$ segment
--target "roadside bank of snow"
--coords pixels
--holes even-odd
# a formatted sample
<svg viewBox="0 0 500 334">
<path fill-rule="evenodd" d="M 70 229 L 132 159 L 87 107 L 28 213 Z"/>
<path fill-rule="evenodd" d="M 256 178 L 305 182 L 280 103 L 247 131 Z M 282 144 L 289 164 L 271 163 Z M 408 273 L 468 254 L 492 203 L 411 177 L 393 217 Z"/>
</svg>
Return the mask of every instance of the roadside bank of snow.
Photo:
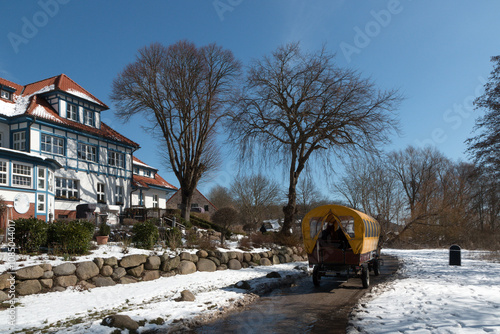
<svg viewBox="0 0 500 334">
<path fill-rule="evenodd" d="M 369 334 L 394 333 L 440 333 L 500 333 L 500 264 L 476 259 L 472 251 L 462 251 L 462 266 L 448 266 L 449 250 L 396 250 L 388 249 L 383 251 L 384 254 L 398 257 L 403 264 L 397 275 L 397 280 L 384 283 L 376 287 L 362 299 L 351 315 L 351 319 L 347 334 L 365 333 Z"/>
</svg>

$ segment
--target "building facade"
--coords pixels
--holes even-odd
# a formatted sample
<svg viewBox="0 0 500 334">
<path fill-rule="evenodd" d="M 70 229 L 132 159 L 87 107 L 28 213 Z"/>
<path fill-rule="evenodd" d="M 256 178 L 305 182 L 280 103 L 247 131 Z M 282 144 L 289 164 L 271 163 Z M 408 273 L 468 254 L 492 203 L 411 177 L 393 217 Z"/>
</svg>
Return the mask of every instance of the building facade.
<svg viewBox="0 0 500 334">
<path fill-rule="evenodd" d="M 131 200 L 131 206 L 134 207 L 149 209 L 166 209 L 167 200 L 177 191 L 177 188 L 166 181 L 159 175 L 157 169 L 146 164 L 134 156 L 133 159 L 133 175 L 132 190 L 130 194 Z"/>
<path fill-rule="evenodd" d="M 8 206 L 8 219 L 36 216 L 47 221 L 60 218 L 76 218 L 76 208 L 78 204 L 96 203 L 104 208 L 111 206 L 120 211 L 132 205 L 131 200 L 133 169 L 133 152 L 138 149 L 139 145 L 120 134 L 101 121 L 101 113 L 109 109 L 106 105 L 82 87 L 62 73 L 57 76 L 23 86 L 0 78 L 0 193 Z"/>
</svg>

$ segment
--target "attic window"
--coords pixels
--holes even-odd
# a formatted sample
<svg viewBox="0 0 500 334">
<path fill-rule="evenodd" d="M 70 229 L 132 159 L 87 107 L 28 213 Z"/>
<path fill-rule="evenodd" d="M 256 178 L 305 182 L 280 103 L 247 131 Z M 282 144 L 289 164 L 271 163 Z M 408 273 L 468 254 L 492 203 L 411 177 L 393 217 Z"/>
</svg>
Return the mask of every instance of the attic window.
<svg viewBox="0 0 500 334">
<path fill-rule="evenodd" d="M 77 114 L 78 108 L 76 105 L 68 103 L 67 106 L 66 114 L 68 119 L 75 121 L 77 120 Z"/>
<path fill-rule="evenodd" d="M 1 98 L 9 100 L 12 100 L 12 96 L 11 92 L 3 90 L 1 90 Z"/>
</svg>

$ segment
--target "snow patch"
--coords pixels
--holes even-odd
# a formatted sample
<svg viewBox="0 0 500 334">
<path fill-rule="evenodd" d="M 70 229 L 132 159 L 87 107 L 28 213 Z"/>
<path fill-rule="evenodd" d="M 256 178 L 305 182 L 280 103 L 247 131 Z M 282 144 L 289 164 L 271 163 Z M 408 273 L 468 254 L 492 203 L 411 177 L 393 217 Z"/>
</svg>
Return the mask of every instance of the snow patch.
<svg viewBox="0 0 500 334">
<path fill-rule="evenodd" d="M 67 92 L 71 94 L 87 100 L 94 103 L 102 106 L 102 103 L 99 102 L 88 95 L 80 91 L 78 91 L 74 89 L 69 89 L 65 92 Z"/>
</svg>

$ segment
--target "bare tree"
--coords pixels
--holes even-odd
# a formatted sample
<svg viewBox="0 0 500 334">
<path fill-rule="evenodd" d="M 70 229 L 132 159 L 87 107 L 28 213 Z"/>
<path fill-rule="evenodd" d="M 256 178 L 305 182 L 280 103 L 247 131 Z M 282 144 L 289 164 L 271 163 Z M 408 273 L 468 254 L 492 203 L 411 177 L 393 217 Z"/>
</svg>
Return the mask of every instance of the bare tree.
<svg viewBox="0 0 500 334">
<path fill-rule="evenodd" d="M 218 209 L 225 207 L 234 207 L 234 201 L 232 196 L 228 188 L 225 187 L 220 185 L 217 185 L 212 188 L 208 194 L 208 197 L 211 203 L 215 205 Z"/>
<path fill-rule="evenodd" d="M 234 57 L 232 52 L 214 44 L 198 47 L 187 41 L 181 41 L 167 47 L 156 42 L 139 50 L 136 61 L 130 64 L 114 79 L 111 98 L 117 106 L 116 115 L 128 122 L 132 116 L 142 114 L 151 124 L 150 130 L 155 131 L 163 140 L 170 167 L 179 181 L 182 198 L 181 216 L 189 221 L 191 198 L 199 181 L 204 174 L 216 167 L 217 150 L 213 141 L 215 128 L 230 97 L 234 81 L 240 70 L 240 64 Z"/>
<path fill-rule="evenodd" d="M 400 235 L 408 229 L 415 225 L 422 225 L 429 226 L 433 224 L 432 220 L 436 218 L 443 212 L 444 208 L 439 201 L 443 198 L 441 190 L 443 176 L 450 162 L 442 153 L 431 147 L 419 148 L 410 146 L 404 150 L 393 152 L 388 155 L 388 167 L 393 174 L 394 178 L 398 181 L 402 189 L 405 199 L 406 208 L 409 213 Z"/>
<path fill-rule="evenodd" d="M 397 122 L 392 113 L 401 101 L 401 97 L 397 91 L 382 91 L 376 88 L 373 82 L 360 76 L 357 72 L 335 66 L 334 57 L 324 49 L 310 54 L 301 51 L 297 42 L 279 48 L 270 55 L 253 62 L 249 69 L 245 87 L 237 107 L 233 109 L 228 123 L 230 130 L 230 138 L 238 143 L 242 157 L 267 157 L 271 160 L 284 165 L 289 180 L 287 205 L 283 208 L 284 216 L 283 233 L 287 234 L 294 220 L 297 199 L 296 188 L 299 177 L 311 160 L 331 167 L 332 158 L 339 158 L 357 151 L 365 151 L 376 152 L 379 144 L 388 142 L 390 133 L 397 130 Z"/>
<path fill-rule="evenodd" d="M 244 225 L 250 225 L 254 229 L 256 229 L 258 223 L 262 222 L 266 210 L 279 201 L 280 197 L 280 187 L 278 183 L 267 178 L 261 174 L 256 174 L 258 175 L 236 177 L 230 188 L 237 206 L 241 215 Z"/>
<path fill-rule="evenodd" d="M 238 211 L 231 207 L 223 207 L 218 210 L 213 214 L 211 218 L 214 223 L 218 225 L 222 228 L 221 235 L 221 246 L 224 246 L 226 234 L 230 227 L 237 222 L 238 216 Z"/>
</svg>

